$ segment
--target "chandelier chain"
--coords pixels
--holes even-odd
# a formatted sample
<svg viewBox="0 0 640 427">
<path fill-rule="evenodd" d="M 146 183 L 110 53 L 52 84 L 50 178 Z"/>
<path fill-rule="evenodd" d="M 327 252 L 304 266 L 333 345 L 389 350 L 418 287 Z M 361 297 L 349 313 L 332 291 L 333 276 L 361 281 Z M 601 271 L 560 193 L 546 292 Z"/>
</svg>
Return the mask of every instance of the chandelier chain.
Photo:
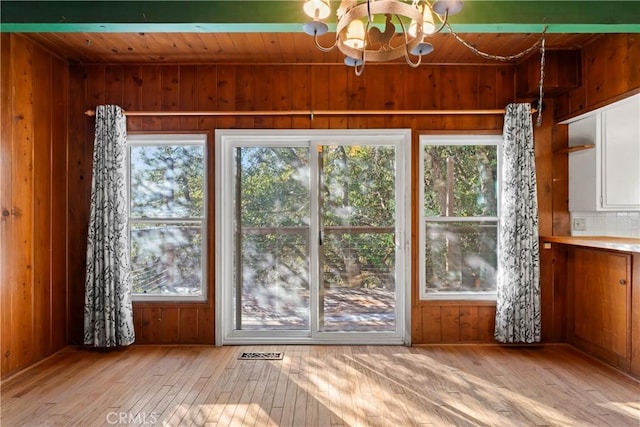
<svg viewBox="0 0 640 427">
<path fill-rule="evenodd" d="M 539 92 L 537 112 L 536 126 L 540 127 L 542 123 L 543 96 L 543 88 L 545 73 L 545 43 L 544 32 L 541 39 L 540 53 L 541 57 L 540 62 L 540 69 Z"/>
<path fill-rule="evenodd" d="M 544 40 L 547 29 L 545 25 L 540 38 L 532 46 L 517 54 L 504 56 L 484 52 L 478 49 L 466 41 L 457 33 L 453 30 L 448 21 L 445 25 L 454 38 L 470 50 L 475 54 L 485 59 L 504 61 L 510 61 L 521 58 L 529 54 L 539 47 L 544 43 Z"/>
</svg>

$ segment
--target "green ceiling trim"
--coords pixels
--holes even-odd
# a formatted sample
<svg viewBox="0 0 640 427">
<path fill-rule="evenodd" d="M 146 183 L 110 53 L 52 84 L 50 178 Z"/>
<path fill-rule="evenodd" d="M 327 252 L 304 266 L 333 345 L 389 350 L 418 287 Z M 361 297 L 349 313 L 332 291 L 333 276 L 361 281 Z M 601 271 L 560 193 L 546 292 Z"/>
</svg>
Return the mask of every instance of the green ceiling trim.
<svg viewBox="0 0 640 427">
<path fill-rule="evenodd" d="M 269 33 L 282 32 L 302 32 L 302 24 L 222 24 L 200 23 L 165 24 L 132 23 L 128 24 L 50 24 L 46 23 L 26 24 L 11 24 L 0 24 L 0 32 L 28 33 L 33 32 L 57 32 L 66 33 L 70 32 L 105 33 L 199 33 L 240 33 L 263 32 Z M 603 24 L 547 24 L 547 33 L 640 33 L 640 28 L 634 24 L 619 24 L 615 25 Z M 546 24 L 454 24 L 451 28 L 460 33 L 541 33 Z M 335 32 L 336 24 L 329 24 L 329 32 Z"/>
<path fill-rule="evenodd" d="M 302 12 L 302 0 L 242 0 L 174 1 L 25 1 L 1 0 L 0 5 L 0 31 L 5 32 L 301 32 L 301 25 L 309 19 Z M 549 1 L 533 0 L 466 0 L 462 11 L 451 18 L 452 27 L 459 32 L 495 33 L 508 32 L 538 32 L 547 24 L 549 32 L 564 33 L 596 33 L 619 32 L 635 33 L 640 32 L 640 1 L 570 0 Z M 330 19 L 333 23 L 330 28 L 335 30 L 335 13 Z M 332 1 L 334 12 L 340 1 Z"/>
</svg>

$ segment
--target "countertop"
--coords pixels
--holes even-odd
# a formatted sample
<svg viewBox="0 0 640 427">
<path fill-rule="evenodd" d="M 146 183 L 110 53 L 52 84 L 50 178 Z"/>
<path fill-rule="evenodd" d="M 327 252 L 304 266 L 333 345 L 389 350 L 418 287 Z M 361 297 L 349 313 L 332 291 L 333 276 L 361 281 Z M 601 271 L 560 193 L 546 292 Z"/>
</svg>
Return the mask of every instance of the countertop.
<svg viewBox="0 0 640 427">
<path fill-rule="evenodd" d="M 640 239 L 636 238 L 630 238 L 606 236 L 541 236 L 542 242 L 547 242 L 602 249 L 608 249 L 629 252 L 635 252 L 640 253 Z"/>
</svg>

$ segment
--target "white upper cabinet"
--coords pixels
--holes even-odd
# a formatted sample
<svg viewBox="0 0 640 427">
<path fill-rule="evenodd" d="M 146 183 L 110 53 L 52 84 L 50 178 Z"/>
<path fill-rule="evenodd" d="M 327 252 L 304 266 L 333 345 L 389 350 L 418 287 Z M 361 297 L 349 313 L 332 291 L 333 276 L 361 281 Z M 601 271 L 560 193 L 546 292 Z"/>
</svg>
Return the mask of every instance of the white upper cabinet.
<svg viewBox="0 0 640 427">
<path fill-rule="evenodd" d="M 640 94 L 627 100 L 615 104 L 610 108 L 605 109 L 602 113 L 602 134 L 603 140 L 601 158 L 602 156 L 602 201 L 603 207 L 621 210 L 634 209 L 640 209 Z"/>
<path fill-rule="evenodd" d="M 573 147 L 594 144 L 594 148 L 570 152 L 569 157 L 569 211 L 587 212 L 603 210 L 630 211 L 640 210 L 640 94 L 607 106 L 569 121 L 569 148 Z"/>
</svg>

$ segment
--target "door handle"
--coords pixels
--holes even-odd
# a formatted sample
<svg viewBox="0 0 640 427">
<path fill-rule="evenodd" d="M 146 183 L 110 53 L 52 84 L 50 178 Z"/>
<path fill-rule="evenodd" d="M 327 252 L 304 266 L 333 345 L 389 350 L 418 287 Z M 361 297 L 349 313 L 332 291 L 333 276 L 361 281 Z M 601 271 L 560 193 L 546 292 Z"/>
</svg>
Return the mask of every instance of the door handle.
<svg viewBox="0 0 640 427">
<path fill-rule="evenodd" d="M 626 284 L 626 280 L 624 279 L 619 279 L 618 283 L 621 285 L 625 285 Z"/>
</svg>

